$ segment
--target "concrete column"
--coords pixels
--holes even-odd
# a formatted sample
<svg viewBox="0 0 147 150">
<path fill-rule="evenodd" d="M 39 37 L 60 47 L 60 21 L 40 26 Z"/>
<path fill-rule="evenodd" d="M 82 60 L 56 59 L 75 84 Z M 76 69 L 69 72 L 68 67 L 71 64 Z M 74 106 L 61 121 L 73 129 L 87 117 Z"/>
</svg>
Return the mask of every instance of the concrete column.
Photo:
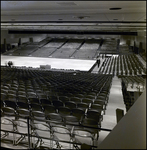
<svg viewBox="0 0 147 150">
<path fill-rule="evenodd" d="M 32 37 L 28 39 L 30 40 L 28 41 L 33 42 L 33 38 Z"/>
<path fill-rule="evenodd" d="M 19 38 L 18 45 L 19 46 L 22 44 L 21 39 L 22 38 Z"/>
<path fill-rule="evenodd" d="M 139 53 L 142 52 L 142 48 L 143 50 L 142 46 L 142 42 L 140 42 L 139 45 Z"/>
<path fill-rule="evenodd" d="M 126 43 L 129 47 L 131 42 L 130 41 L 130 40 L 127 40 Z"/>
<path fill-rule="evenodd" d="M 117 108 L 116 111 L 116 116 L 117 124 L 119 122 L 124 115 L 124 110 L 122 109 Z"/>
<path fill-rule="evenodd" d="M 4 50 L 6 53 L 7 49 L 7 45 L 6 38 L 4 38 Z"/>
</svg>

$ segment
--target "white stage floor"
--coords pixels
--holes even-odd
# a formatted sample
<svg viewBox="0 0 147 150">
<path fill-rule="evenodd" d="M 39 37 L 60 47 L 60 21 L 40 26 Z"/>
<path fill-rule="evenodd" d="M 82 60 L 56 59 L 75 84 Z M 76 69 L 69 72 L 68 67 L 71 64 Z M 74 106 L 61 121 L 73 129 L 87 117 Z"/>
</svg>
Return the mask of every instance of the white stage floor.
<svg viewBox="0 0 147 150">
<path fill-rule="evenodd" d="M 13 62 L 14 66 L 20 67 L 23 66 L 36 68 L 40 68 L 40 65 L 51 65 L 51 68 L 62 69 L 70 69 L 83 71 L 87 71 L 92 67 L 95 62 L 95 60 L 87 60 L 71 59 L 65 59 L 51 58 L 47 58 L 33 57 L 29 57 L 13 56 L 9 56 L 1 55 L 1 65 L 5 65 L 6 62 L 11 61 Z"/>
</svg>

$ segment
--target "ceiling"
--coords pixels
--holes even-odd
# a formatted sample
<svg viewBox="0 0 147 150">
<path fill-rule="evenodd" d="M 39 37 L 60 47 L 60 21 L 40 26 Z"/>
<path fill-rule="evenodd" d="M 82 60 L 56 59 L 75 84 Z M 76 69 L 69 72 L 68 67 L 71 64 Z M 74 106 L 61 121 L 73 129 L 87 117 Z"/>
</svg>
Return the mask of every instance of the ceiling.
<svg viewBox="0 0 147 150">
<path fill-rule="evenodd" d="M 86 30 L 93 31 L 131 31 L 146 30 L 146 1 L 1 1 L 1 29 L 20 29 L 55 30 L 63 30 L 88 31 Z M 117 10 L 110 10 L 110 8 L 122 8 Z"/>
</svg>

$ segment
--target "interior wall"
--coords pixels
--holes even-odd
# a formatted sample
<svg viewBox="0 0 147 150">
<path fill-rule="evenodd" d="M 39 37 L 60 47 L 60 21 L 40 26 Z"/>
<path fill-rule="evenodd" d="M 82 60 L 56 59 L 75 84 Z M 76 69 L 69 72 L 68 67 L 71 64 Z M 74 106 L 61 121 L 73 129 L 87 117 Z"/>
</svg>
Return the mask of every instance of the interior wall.
<svg viewBox="0 0 147 150">
<path fill-rule="evenodd" d="M 146 149 L 146 88 L 145 90 L 142 94 L 136 101 L 126 114 L 118 123 L 110 133 L 99 146 L 98 149 Z"/>
<path fill-rule="evenodd" d="M 10 34 L 9 35 L 8 30 L 1 30 L 1 44 L 4 44 L 4 39 L 6 39 L 6 41 L 8 44 L 12 43 L 16 43 L 17 42 L 18 43 L 20 37 L 21 39 L 21 41 L 22 43 L 29 42 L 29 39 L 32 38 L 33 38 L 33 42 L 38 42 L 46 38 L 47 36 L 47 34 Z"/>
<path fill-rule="evenodd" d="M 8 30 L 1 30 L 1 44 L 4 44 L 4 39 L 8 40 L 7 41 L 7 43 L 15 43 L 17 42 L 18 44 L 19 38 L 21 38 L 21 42 L 24 43 L 29 41 L 30 40 L 28 39 L 33 37 L 33 41 L 36 42 L 38 42 L 46 38 L 47 37 L 65 37 L 70 38 L 74 37 L 75 39 L 75 37 L 80 38 L 102 38 L 104 39 L 109 38 L 113 38 L 120 39 L 120 42 L 131 46 L 134 46 L 134 40 L 137 48 L 138 47 L 139 47 L 141 41 L 142 43 L 142 47 L 146 52 L 146 31 L 138 31 L 138 36 L 121 35 L 89 35 L 83 34 L 79 35 L 73 34 L 74 35 L 68 34 L 70 35 L 66 34 L 67 35 L 63 34 L 8 34 Z"/>
<path fill-rule="evenodd" d="M 142 42 L 142 49 L 144 49 L 146 53 L 146 31 L 145 30 L 143 31 L 138 31 L 138 35 L 135 39 L 136 46 L 139 48 L 140 42 Z"/>
<path fill-rule="evenodd" d="M 120 41 L 122 44 L 126 44 L 130 46 L 134 46 L 134 43 L 136 36 L 122 35 L 120 37 Z"/>
<path fill-rule="evenodd" d="M 83 34 L 48 34 L 48 37 L 55 37 L 53 38 L 58 37 L 64 37 L 68 38 L 66 37 L 73 38 L 81 38 L 85 39 L 90 38 L 104 38 L 102 39 L 111 38 L 120 38 L 120 36 L 118 35 L 97 35 Z"/>
</svg>

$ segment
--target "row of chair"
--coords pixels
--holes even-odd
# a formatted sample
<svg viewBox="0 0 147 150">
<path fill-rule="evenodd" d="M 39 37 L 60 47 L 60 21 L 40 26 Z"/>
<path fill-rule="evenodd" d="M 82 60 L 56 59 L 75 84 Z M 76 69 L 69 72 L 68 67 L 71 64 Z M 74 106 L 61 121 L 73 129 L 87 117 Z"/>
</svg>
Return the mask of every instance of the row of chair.
<svg viewBox="0 0 147 150">
<path fill-rule="evenodd" d="M 52 143 L 49 147 L 53 148 L 60 148 L 65 146 L 70 140 L 70 148 L 77 147 L 79 146 L 73 143 L 77 143 L 82 144 L 85 140 L 90 145 L 94 145 L 94 140 L 98 140 L 101 123 L 108 102 L 109 92 L 111 87 L 112 77 L 111 75 L 98 75 L 86 73 L 72 73 L 51 71 L 47 71 L 28 69 L 4 68 L 2 69 L 1 96 L 1 116 L 5 117 L 13 122 L 14 129 L 15 128 L 14 132 L 19 132 L 21 135 L 19 136 L 15 136 L 13 143 L 17 145 L 24 142 L 28 144 L 27 136 L 22 134 L 21 133 L 20 126 L 22 120 L 24 125 L 27 132 L 26 123 L 26 117 L 30 118 L 31 125 L 33 130 L 30 130 L 31 136 L 35 135 L 33 147 L 38 147 L 45 146 L 45 144 Z M 2 139 L 8 139 L 9 130 L 2 134 Z M 60 126 L 59 130 L 52 126 Z M 51 138 L 50 143 L 45 137 Z M 67 139 L 62 135 L 67 135 L 69 139 Z M 64 129 L 67 132 L 63 132 Z M 48 136 L 49 133 L 52 136 Z M 38 129 L 38 125 L 40 128 Z M 44 126 L 46 130 L 44 130 Z M 60 142 L 63 140 L 64 142 Z"/>
<path fill-rule="evenodd" d="M 130 54 L 126 55 L 112 56 L 111 57 L 105 58 L 105 61 L 104 59 L 103 63 L 99 69 L 99 71 L 97 72 L 104 74 L 110 74 L 119 76 L 120 75 L 137 75 L 146 74 L 146 70 L 143 66 L 143 64 L 139 61 L 138 57 L 134 54 Z"/>
<path fill-rule="evenodd" d="M 101 47 L 100 50 L 104 51 L 108 51 L 106 52 L 110 53 L 108 52 L 112 51 L 116 52 L 119 44 L 118 41 L 118 39 L 103 39 L 103 42 Z"/>
<path fill-rule="evenodd" d="M 2 117 L 1 120 L 2 121 L 1 125 L 1 129 L 6 131 L 1 131 L 1 139 L 4 140 L 7 136 L 12 137 L 13 144 L 16 146 L 19 144 L 25 143 L 28 147 L 28 127 L 29 127 L 30 133 L 30 140 L 32 147 L 33 148 L 44 147 L 52 149 L 53 148 L 62 149 L 60 148 L 72 149 L 76 147 L 77 147 L 76 143 L 82 143 L 86 140 L 87 144 L 93 146 L 94 144 L 95 134 L 97 134 L 97 130 L 95 129 L 82 128 L 74 126 L 71 126 L 71 128 L 68 127 L 63 124 L 55 124 L 55 122 L 51 122 L 50 120 L 42 120 L 42 122 L 39 121 L 34 118 L 30 120 L 29 126 L 28 125 L 27 120 L 19 120 L 21 119 L 14 120 L 10 119 L 12 118 Z M 10 132 L 13 131 L 13 133 Z"/>
<path fill-rule="evenodd" d="M 128 111 L 130 108 L 134 103 L 137 98 L 138 98 L 145 89 L 145 79 L 143 77 L 139 76 L 121 76 L 122 84 L 122 90 L 125 106 L 126 104 L 126 110 Z M 138 94 L 138 97 L 137 96 Z"/>
</svg>

